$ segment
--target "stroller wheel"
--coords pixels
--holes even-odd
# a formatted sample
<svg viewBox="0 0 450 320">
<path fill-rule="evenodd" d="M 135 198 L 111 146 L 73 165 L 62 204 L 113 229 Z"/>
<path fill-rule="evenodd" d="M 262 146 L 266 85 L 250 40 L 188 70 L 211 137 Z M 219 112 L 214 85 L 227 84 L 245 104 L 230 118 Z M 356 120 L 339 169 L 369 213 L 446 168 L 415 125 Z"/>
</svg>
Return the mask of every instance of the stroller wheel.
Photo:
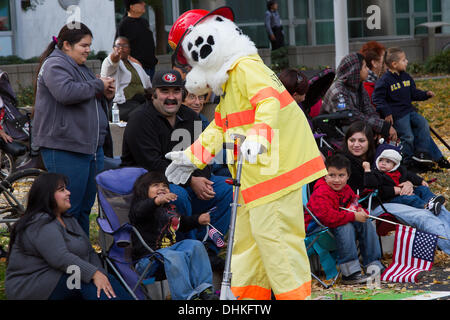
<svg viewBox="0 0 450 320">
<path fill-rule="evenodd" d="M 6 153 L 2 150 L 0 150 L 0 175 L 4 178 L 10 175 L 14 169 L 14 160 L 12 156 L 10 154 Z"/>
</svg>

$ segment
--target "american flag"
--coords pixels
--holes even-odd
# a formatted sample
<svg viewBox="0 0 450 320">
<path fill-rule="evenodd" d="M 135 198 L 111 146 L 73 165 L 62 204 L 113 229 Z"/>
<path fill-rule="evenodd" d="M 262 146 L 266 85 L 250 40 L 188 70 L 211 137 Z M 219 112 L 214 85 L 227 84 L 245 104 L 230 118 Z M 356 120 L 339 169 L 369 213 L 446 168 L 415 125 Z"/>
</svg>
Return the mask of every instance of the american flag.
<svg viewBox="0 0 450 320">
<path fill-rule="evenodd" d="M 218 230 L 213 227 L 211 227 L 208 232 L 208 234 L 209 236 L 216 245 L 218 247 L 222 247 L 224 246 L 224 242 L 222 239 L 220 234 Z"/>
<path fill-rule="evenodd" d="M 393 254 L 393 259 L 391 265 L 385 270 L 381 276 L 381 280 L 395 282 L 416 282 L 417 276 L 421 271 L 429 271 L 432 267 L 434 259 L 434 255 L 437 243 L 437 236 L 435 235 L 419 231 L 414 228 L 402 225 L 397 225 Z"/>
</svg>

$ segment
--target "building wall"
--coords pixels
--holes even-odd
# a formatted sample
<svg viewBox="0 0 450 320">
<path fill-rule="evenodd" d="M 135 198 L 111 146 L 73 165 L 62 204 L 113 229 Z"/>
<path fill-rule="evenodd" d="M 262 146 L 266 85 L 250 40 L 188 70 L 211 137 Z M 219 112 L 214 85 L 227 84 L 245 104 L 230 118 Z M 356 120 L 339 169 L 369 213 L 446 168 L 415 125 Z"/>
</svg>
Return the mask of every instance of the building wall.
<svg viewBox="0 0 450 320">
<path fill-rule="evenodd" d="M 52 36 L 57 36 L 62 26 L 68 22 L 71 17 L 71 12 L 66 11 L 62 8 L 57 0 L 47 0 L 36 6 L 35 10 L 30 9 L 26 11 L 22 10 L 20 0 L 15 0 L 15 12 L 10 13 L 15 15 L 16 22 L 15 39 L 16 55 L 25 59 L 37 56 L 41 54 L 52 39 Z M 111 49 L 115 33 L 114 2 L 111 0 L 79 0 L 79 13 L 80 21 L 88 26 L 91 30 L 94 36 L 93 42 L 91 49 L 97 52 L 103 50 L 108 51 Z"/>
</svg>

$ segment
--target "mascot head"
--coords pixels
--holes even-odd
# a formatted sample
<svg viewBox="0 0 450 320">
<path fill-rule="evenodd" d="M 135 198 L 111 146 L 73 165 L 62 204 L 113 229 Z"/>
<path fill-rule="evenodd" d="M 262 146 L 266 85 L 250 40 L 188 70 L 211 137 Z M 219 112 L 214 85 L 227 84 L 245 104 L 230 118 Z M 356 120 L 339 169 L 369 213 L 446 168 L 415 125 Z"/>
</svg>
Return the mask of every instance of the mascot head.
<svg viewBox="0 0 450 320">
<path fill-rule="evenodd" d="M 238 58 L 249 55 L 256 54 L 257 50 L 254 44 L 233 21 L 234 15 L 230 7 L 222 7 L 210 12 L 200 9 L 190 10 L 181 15 L 173 25 L 169 35 L 169 45 L 175 50 L 174 54 L 176 63 L 183 66 L 190 65 L 192 68 L 186 77 L 186 89 L 191 92 L 197 95 L 201 95 L 206 93 L 211 90 L 218 95 L 222 94 L 222 85 L 227 81 L 228 77 L 227 71 Z"/>
</svg>

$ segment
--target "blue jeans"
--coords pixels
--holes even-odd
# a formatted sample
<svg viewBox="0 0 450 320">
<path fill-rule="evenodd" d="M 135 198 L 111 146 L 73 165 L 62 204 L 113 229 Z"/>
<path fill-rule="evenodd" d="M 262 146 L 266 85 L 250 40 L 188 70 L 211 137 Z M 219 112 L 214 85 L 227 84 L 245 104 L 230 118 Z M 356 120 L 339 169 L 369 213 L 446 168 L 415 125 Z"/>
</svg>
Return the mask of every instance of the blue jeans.
<svg viewBox="0 0 450 320">
<path fill-rule="evenodd" d="M 189 300 L 206 289 L 212 287 L 212 271 L 208 256 L 204 246 L 201 241 L 186 239 L 166 248 L 156 250 L 164 257 L 164 268 L 170 291 L 173 300 Z M 135 269 L 141 275 L 150 262 L 149 258 L 142 258 L 136 264 Z"/>
<path fill-rule="evenodd" d="M 211 224 L 224 235 L 228 231 L 230 220 L 230 214 L 233 190 L 232 186 L 226 183 L 225 181 L 228 177 L 217 176 L 213 175 L 208 179 L 214 183 L 213 188 L 216 194 L 214 198 L 210 200 L 200 200 L 193 191 L 191 187 L 184 188 L 178 185 L 170 184 L 170 191 L 178 196 L 177 200 L 173 203 L 177 206 L 178 211 L 181 215 L 190 216 L 207 212 L 210 209 L 215 206 L 217 209 L 211 213 Z M 202 227 L 190 232 L 186 236 L 192 239 L 203 240 L 206 233 L 206 227 Z M 209 246 L 213 251 L 218 252 L 219 248 L 208 238 Z"/>
<path fill-rule="evenodd" d="M 431 198 L 435 196 L 430 190 L 428 187 L 424 186 L 419 186 L 414 188 L 414 194 L 412 195 L 405 195 L 397 196 L 390 200 L 389 202 L 394 203 L 396 203 L 408 205 L 416 208 L 423 209 L 424 209 L 426 205 Z"/>
<path fill-rule="evenodd" d="M 450 213 L 444 206 L 442 206 L 440 215 L 436 216 L 428 210 L 415 208 L 407 205 L 392 203 L 385 203 L 384 206 L 387 211 L 398 219 L 402 223 L 414 227 L 418 230 L 441 236 L 447 238 L 448 240 L 438 238 L 437 243 L 438 247 L 447 254 L 450 254 Z M 387 212 L 380 206 L 378 206 L 371 211 L 371 215 L 378 216 L 385 212 Z"/>
<path fill-rule="evenodd" d="M 108 278 L 115 294 L 116 298 L 112 297 L 111 299 L 107 297 L 102 289 L 99 299 L 97 296 L 97 288 L 93 282 L 86 283 L 80 282 L 80 289 L 68 289 L 67 282 L 69 275 L 63 274 L 55 288 L 48 299 L 49 300 L 133 300 L 132 296 L 127 292 L 116 278 L 108 274 Z"/>
<path fill-rule="evenodd" d="M 102 147 L 99 147 L 95 155 L 84 154 L 80 153 L 53 149 L 41 148 L 41 155 L 46 168 L 49 172 L 53 172 L 63 174 L 68 178 L 69 182 L 68 189 L 71 193 L 70 197 L 71 207 L 68 212 L 72 214 L 77 220 L 84 231 L 89 237 L 89 216 L 93 205 L 95 201 L 96 191 L 96 185 L 95 178 L 96 174 L 102 171 L 104 164 L 104 156 Z"/>
<path fill-rule="evenodd" d="M 357 239 L 359 242 L 359 246 L 363 261 L 363 266 L 366 267 L 371 264 L 377 264 L 381 269 L 383 265 L 379 261 L 381 257 L 381 250 L 378 237 L 374 226 L 371 221 L 367 220 L 365 223 L 355 222 L 350 223 L 331 229 L 336 239 L 336 244 L 338 257 L 337 261 L 344 276 L 348 276 L 356 272 L 361 271 L 356 243 Z"/>
<path fill-rule="evenodd" d="M 435 144 L 430 134 L 429 125 L 427 120 L 415 111 L 414 111 L 409 113 L 401 118 L 394 121 L 394 126 L 402 143 L 403 147 L 402 151 L 405 159 L 409 159 L 413 156 L 415 152 L 425 152 L 431 155 L 432 159 L 436 161 L 442 158 L 442 154 L 439 149 Z"/>
</svg>

